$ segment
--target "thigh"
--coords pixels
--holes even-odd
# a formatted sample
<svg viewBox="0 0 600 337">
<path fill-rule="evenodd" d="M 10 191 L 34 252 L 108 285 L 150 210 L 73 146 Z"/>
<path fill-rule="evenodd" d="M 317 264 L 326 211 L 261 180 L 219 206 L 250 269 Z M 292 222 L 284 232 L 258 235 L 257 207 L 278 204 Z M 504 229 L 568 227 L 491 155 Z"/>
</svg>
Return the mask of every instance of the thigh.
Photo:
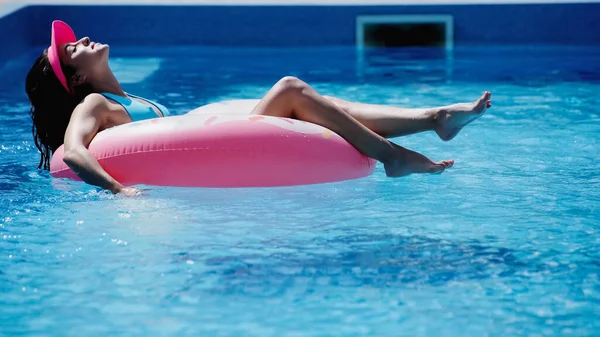
<svg viewBox="0 0 600 337">
<path fill-rule="evenodd" d="M 278 83 L 272 87 L 258 103 L 251 112 L 251 114 L 290 118 L 294 118 L 293 104 L 291 95 L 289 95 L 289 91 L 286 87 L 281 85 Z"/>
</svg>

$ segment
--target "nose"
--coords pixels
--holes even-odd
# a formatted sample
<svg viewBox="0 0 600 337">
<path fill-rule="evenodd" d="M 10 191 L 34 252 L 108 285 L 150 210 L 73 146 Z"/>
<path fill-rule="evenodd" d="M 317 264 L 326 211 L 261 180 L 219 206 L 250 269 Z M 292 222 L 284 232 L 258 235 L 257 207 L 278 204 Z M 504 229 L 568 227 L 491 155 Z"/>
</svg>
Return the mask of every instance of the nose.
<svg viewBox="0 0 600 337">
<path fill-rule="evenodd" d="M 84 46 L 88 46 L 90 43 L 90 38 L 88 37 L 84 37 L 80 39 L 77 43 L 78 44 L 83 44 Z"/>
</svg>

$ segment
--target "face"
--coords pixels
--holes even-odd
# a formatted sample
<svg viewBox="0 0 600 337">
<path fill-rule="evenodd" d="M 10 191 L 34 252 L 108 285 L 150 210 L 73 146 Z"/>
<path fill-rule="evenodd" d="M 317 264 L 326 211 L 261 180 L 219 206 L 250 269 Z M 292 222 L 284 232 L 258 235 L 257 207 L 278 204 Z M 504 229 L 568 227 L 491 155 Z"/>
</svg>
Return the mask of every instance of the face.
<svg viewBox="0 0 600 337">
<path fill-rule="evenodd" d="M 59 56 L 62 63 L 74 67 L 79 75 L 83 75 L 85 77 L 93 77 L 94 75 L 104 71 L 108 68 L 108 62 L 109 46 L 107 45 L 91 41 L 87 36 L 73 43 L 69 43 L 59 46 Z"/>
</svg>

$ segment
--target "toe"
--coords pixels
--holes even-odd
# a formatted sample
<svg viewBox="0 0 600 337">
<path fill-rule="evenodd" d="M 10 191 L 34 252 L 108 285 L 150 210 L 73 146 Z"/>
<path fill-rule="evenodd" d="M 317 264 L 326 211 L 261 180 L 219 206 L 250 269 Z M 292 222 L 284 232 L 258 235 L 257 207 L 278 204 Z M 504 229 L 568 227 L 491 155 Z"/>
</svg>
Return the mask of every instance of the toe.
<svg viewBox="0 0 600 337">
<path fill-rule="evenodd" d="M 436 168 L 439 169 L 443 170 L 447 168 L 452 167 L 454 163 L 454 160 L 443 160 L 437 163 L 436 164 Z"/>
<path fill-rule="evenodd" d="M 487 105 L 490 100 L 490 93 L 486 91 L 476 102 L 476 106 L 482 105 L 483 104 Z"/>
</svg>

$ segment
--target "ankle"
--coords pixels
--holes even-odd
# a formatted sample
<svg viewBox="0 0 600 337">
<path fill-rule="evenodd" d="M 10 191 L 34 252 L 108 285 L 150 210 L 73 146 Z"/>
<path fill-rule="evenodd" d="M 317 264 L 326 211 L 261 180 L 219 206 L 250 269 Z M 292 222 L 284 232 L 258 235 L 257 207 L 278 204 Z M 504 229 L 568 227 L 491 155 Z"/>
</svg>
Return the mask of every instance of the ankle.
<svg viewBox="0 0 600 337">
<path fill-rule="evenodd" d="M 431 119 L 433 123 L 434 129 L 436 129 L 441 126 L 442 122 L 447 118 L 448 110 L 444 108 L 437 108 L 432 110 L 432 112 Z"/>
<path fill-rule="evenodd" d="M 397 159 L 398 155 L 398 148 L 390 141 L 386 139 L 384 139 L 385 145 L 378 155 L 378 158 L 374 158 L 376 159 L 384 164 L 387 164 L 393 162 Z"/>
</svg>

